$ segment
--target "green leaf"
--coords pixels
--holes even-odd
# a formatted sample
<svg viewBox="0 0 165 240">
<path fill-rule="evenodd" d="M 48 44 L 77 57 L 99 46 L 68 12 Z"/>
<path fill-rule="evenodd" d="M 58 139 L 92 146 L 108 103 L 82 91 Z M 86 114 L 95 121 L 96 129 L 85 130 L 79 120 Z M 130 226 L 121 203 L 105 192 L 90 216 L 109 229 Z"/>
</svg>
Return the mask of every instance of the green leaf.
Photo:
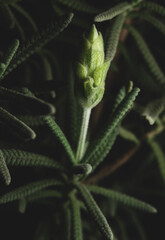
<svg viewBox="0 0 165 240">
<path fill-rule="evenodd" d="M 112 27 L 108 27 L 106 41 L 106 47 L 105 60 L 109 60 L 112 61 L 115 56 L 117 48 L 119 41 L 120 34 L 126 17 L 123 13 L 116 18 L 114 23 L 113 23 Z"/>
<path fill-rule="evenodd" d="M 64 205 L 64 215 L 65 221 L 64 230 L 65 228 L 64 232 L 65 238 L 66 240 L 70 240 L 72 239 L 71 234 L 72 227 L 71 212 L 70 205 L 68 203 L 70 202 L 66 202 Z"/>
<path fill-rule="evenodd" d="M 3 75 L 8 67 L 14 56 L 19 46 L 19 40 L 16 39 L 8 49 L 4 57 L 3 56 L 3 60 L 2 60 L 5 66 L 2 70 L 1 68 L 0 75 L 0 80 L 3 76 Z"/>
<path fill-rule="evenodd" d="M 152 139 L 149 141 L 148 142 L 149 144 L 152 149 L 158 163 L 159 168 L 162 179 L 165 184 L 165 156 L 163 151 L 161 147 L 158 142 Z"/>
<path fill-rule="evenodd" d="M 163 111 L 165 107 L 165 98 L 160 98 L 149 102 L 146 106 L 142 107 L 144 106 L 137 106 L 137 110 L 139 111 L 142 116 L 143 116 L 149 121 L 150 125 L 153 125 L 158 118 L 159 116 Z"/>
<path fill-rule="evenodd" d="M 112 112 L 114 113 L 117 108 L 122 101 L 123 101 L 127 94 L 127 90 L 125 86 L 123 86 L 119 91 L 116 97 L 115 96 L 115 101 L 113 105 Z"/>
<path fill-rule="evenodd" d="M 90 189 L 88 190 L 96 194 L 98 194 L 116 201 L 128 206 L 136 208 L 141 210 L 146 211 L 150 213 L 156 213 L 157 211 L 154 207 L 149 204 L 137 199 L 133 197 L 131 197 L 125 194 L 112 190 L 107 189 L 97 186 L 89 186 L 88 184 L 87 188 Z"/>
<path fill-rule="evenodd" d="M 159 14 L 164 17 L 165 15 L 165 8 L 162 6 L 156 3 L 148 1 L 144 1 L 141 3 L 141 7 L 143 7 L 147 8 L 147 9 Z"/>
<path fill-rule="evenodd" d="M 146 21 L 152 25 L 164 35 L 165 35 L 165 24 L 160 20 L 156 17 L 148 13 L 141 12 L 137 13 L 133 13 L 133 15 L 129 15 L 135 17 L 139 17 Z"/>
<path fill-rule="evenodd" d="M 127 140 L 131 141 L 137 144 L 139 143 L 139 141 L 137 137 L 136 138 L 135 134 L 123 127 L 120 127 L 119 130 L 119 135 L 123 138 Z"/>
<path fill-rule="evenodd" d="M 27 167 L 25 166 L 38 167 L 36 166 L 43 167 L 52 168 L 57 169 L 62 171 L 66 171 L 66 169 L 58 162 L 51 158 L 50 157 L 39 154 L 29 152 L 16 149 L 2 149 L 3 154 L 6 161 L 7 165 L 12 166 L 16 166 L 23 167 L 21 166 Z"/>
<path fill-rule="evenodd" d="M 133 27 L 129 25 L 127 25 L 127 28 L 134 38 L 144 59 L 146 62 L 150 70 L 155 77 L 156 80 L 161 84 L 165 84 L 165 78 L 164 74 L 160 68 L 154 57 L 149 49 L 147 44 L 138 30 L 137 30 Z"/>
<path fill-rule="evenodd" d="M 113 234 L 107 221 L 105 217 L 101 211 L 97 204 L 88 190 L 84 185 L 80 184 L 76 183 L 78 184 L 75 184 L 76 187 L 81 196 L 82 199 L 85 204 L 88 211 L 91 216 L 93 221 L 94 221 L 98 228 L 98 229 L 107 240 L 112 240 L 113 238 Z"/>
<path fill-rule="evenodd" d="M 71 21 L 73 17 L 73 14 L 71 13 L 60 17 L 58 22 L 54 23 L 42 32 L 43 33 L 38 34 L 34 37 L 27 43 L 25 43 L 25 46 L 20 49 L 17 53 L 6 72 L 4 73 L 2 77 L 3 77 L 8 74 L 19 65 L 45 45 L 50 41 L 59 35 L 68 25 Z"/>
<path fill-rule="evenodd" d="M 13 115 L 7 111 L 0 107 L 0 120 L 3 124 L 7 125 L 7 127 L 11 128 L 16 134 L 25 139 L 34 139 L 36 136 L 35 132 L 29 127 L 20 120 Z"/>
<path fill-rule="evenodd" d="M 47 114 L 51 113 L 51 114 L 55 113 L 55 109 L 53 105 L 46 102 L 41 99 L 37 98 L 33 95 L 31 96 L 28 94 L 27 93 L 28 90 L 24 89 L 25 93 L 25 94 L 19 92 L 15 90 L 9 89 L 2 87 L 0 87 L 0 96 L 2 100 L 7 100 L 19 105 L 21 101 L 21 105 L 28 109 L 30 112 L 34 112 L 36 114 Z"/>
<path fill-rule="evenodd" d="M 79 203 L 75 196 L 72 194 L 71 193 L 69 199 L 70 197 L 71 209 L 71 215 L 73 228 L 73 232 L 72 237 L 73 235 L 73 240 L 83 240 L 82 229 L 81 217 L 80 212 L 80 208 Z"/>
<path fill-rule="evenodd" d="M 62 184 L 63 183 L 59 181 L 54 179 L 45 179 L 47 180 L 42 180 L 34 182 L 28 184 L 11 191 L 0 197 L 0 204 L 3 204 L 17 200 L 19 200 L 27 197 L 43 189 L 54 186 L 61 186 Z"/>
<path fill-rule="evenodd" d="M 9 185 L 11 181 L 11 178 L 10 173 L 6 164 L 4 156 L 2 151 L 0 149 L 0 174 L 4 180 L 6 185 Z"/>
<path fill-rule="evenodd" d="M 130 4 L 127 2 L 123 2 L 119 4 L 104 12 L 99 14 L 96 17 L 95 15 L 94 21 L 96 22 L 100 22 L 104 21 L 109 20 L 125 12 L 131 8 L 131 4 Z"/>
<path fill-rule="evenodd" d="M 26 196 L 26 201 L 28 202 L 32 202 L 47 198 L 56 198 L 58 199 L 62 197 L 62 193 L 60 191 L 52 190 L 42 190 L 38 192 L 31 195 L 27 197 Z"/>
<path fill-rule="evenodd" d="M 29 126 L 36 127 L 36 126 L 40 126 L 45 124 L 44 119 L 45 115 L 34 116 L 32 115 L 28 116 L 30 115 L 16 115 L 16 117 L 17 117 L 22 121 Z"/>
<path fill-rule="evenodd" d="M 118 127 L 122 119 L 131 107 L 133 102 L 135 99 L 137 95 L 140 90 L 138 88 L 134 88 L 122 101 L 116 109 L 112 115 L 106 127 L 101 133 L 98 139 L 96 139 L 92 145 L 92 149 L 91 147 L 89 152 L 88 150 L 87 153 L 84 157 L 82 161 L 83 162 L 89 163 L 92 165 L 93 169 L 105 158 L 109 151 L 109 149 L 112 145 L 117 135 Z M 107 141 L 111 140 L 110 141 L 110 142 Z"/>
<path fill-rule="evenodd" d="M 77 163 L 76 162 L 74 154 L 69 143 L 61 129 L 53 119 L 51 116 L 46 116 L 44 119 L 45 122 L 54 135 L 55 135 L 63 146 L 68 156 L 72 163 L 73 164 Z"/>
</svg>

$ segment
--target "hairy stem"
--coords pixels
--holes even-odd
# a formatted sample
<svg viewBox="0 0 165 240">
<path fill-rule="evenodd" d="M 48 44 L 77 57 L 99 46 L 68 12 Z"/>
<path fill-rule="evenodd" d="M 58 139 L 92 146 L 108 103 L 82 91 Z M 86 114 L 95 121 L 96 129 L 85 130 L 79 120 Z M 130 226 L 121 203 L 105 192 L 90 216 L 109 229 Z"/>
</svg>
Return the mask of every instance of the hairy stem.
<svg viewBox="0 0 165 240">
<path fill-rule="evenodd" d="M 79 162 L 82 158 L 85 152 L 85 145 L 87 134 L 87 133 L 89 122 L 91 112 L 91 108 L 84 108 L 83 111 L 82 123 L 81 127 L 79 140 L 78 145 L 76 156 L 76 161 Z"/>
</svg>

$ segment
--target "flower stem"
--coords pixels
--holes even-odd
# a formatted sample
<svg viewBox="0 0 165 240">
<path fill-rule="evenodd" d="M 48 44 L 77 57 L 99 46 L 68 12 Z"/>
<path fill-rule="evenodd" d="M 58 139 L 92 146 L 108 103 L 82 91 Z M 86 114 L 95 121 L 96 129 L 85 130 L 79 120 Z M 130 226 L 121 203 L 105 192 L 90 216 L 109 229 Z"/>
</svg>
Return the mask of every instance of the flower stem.
<svg viewBox="0 0 165 240">
<path fill-rule="evenodd" d="M 82 123 L 81 127 L 79 140 L 78 145 L 76 156 L 76 161 L 79 162 L 82 158 L 84 156 L 85 150 L 85 144 L 87 133 L 89 122 L 91 112 L 91 108 L 84 108 L 83 111 Z"/>
</svg>

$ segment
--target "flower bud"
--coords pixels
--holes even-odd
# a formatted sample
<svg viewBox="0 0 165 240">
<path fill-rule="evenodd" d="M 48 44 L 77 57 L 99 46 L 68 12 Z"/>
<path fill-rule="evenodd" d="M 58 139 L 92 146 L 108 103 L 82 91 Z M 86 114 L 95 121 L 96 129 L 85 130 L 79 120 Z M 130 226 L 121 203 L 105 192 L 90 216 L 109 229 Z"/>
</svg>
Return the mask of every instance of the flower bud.
<svg viewBox="0 0 165 240">
<path fill-rule="evenodd" d="M 103 40 L 102 36 L 100 32 L 97 32 L 95 25 L 93 25 L 91 30 L 88 35 L 84 35 L 84 39 L 82 52 L 79 60 L 77 64 L 77 75 L 79 79 L 79 83 L 80 95 L 79 93 L 80 103 L 81 103 L 83 107 L 93 108 L 95 106 L 100 102 L 102 98 L 104 93 L 105 81 L 106 76 L 110 63 L 110 61 L 105 61 L 104 58 L 104 47 Z"/>
</svg>

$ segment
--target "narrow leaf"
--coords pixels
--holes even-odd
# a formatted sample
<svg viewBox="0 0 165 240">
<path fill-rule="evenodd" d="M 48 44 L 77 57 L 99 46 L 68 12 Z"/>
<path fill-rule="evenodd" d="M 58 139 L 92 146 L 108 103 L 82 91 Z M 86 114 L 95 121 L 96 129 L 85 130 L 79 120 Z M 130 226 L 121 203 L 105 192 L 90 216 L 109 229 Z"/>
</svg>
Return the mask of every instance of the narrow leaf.
<svg viewBox="0 0 165 240">
<path fill-rule="evenodd" d="M 106 51 L 105 58 L 106 60 L 110 60 L 112 61 L 116 53 L 117 48 L 119 41 L 120 34 L 126 17 L 125 14 L 122 14 L 120 15 L 116 18 L 114 23 L 113 24 L 112 28 L 109 28 L 108 30 L 106 42 Z"/>
<path fill-rule="evenodd" d="M 123 138 L 127 140 L 131 141 L 137 144 L 139 143 L 139 141 L 137 137 L 136 138 L 135 134 L 123 127 L 120 127 L 119 130 L 119 135 Z"/>
<path fill-rule="evenodd" d="M 96 194 L 98 194 L 116 201 L 125 205 L 139 209 L 145 211 L 152 213 L 156 213 L 157 211 L 154 207 L 149 204 L 135 198 L 119 192 L 112 190 L 111 190 L 97 186 L 89 186 L 88 184 L 87 188 L 90 189 L 88 190 Z"/>
<path fill-rule="evenodd" d="M 29 127 L 20 120 L 13 115 L 7 111 L 0 107 L 0 120 L 3 124 L 7 125 L 7 127 L 11 128 L 16 134 L 25 139 L 34 139 L 36 136 L 35 132 Z"/>
<path fill-rule="evenodd" d="M 112 112 L 116 112 L 115 111 L 121 102 L 123 101 L 127 94 L 127 91 L 125 86 L 123 86 L 119 91 L 115 99 L 115 103 L 114 101 Z"/>
<path fill-rule="evenodd" d="M 61 192 L 54 190 L 42 190 L 38 192 L 31 195 L 27 197 L 26 198 L 27 202 L 32 202 L 37 201 L 41 199 L 50 198 L 61 198 L 62 196 Z"/>
<path fill-rule="evenodd" d="M 140 12 L 138 13 L 133 13 L 133 17 L 139 17 L 146 21 L 152 25 L 164 35 L 165 35 L 165 24 L 160 20 L 156 17 L 148 13 L 145 13 L 145 15 L 142 11 L 140 14 Z"/>
<path fill-rule="evenodd" d="M 165 84 L 165 77 L 163 73 L 155 59 L 150 50 L 147 44 L 138 30 L 137 30 L 133 27 L 129 25 L 127 25 L 127 27 L 130 33 L 131 33 L 135 40 L 138 46 L 140 51 L 144 58 L 150 70 L 155 77 L 156 80 L 161 84 Z"/>
<path fill-rule="evenodd" d="M 55 109 L 53 105 L 46 102 L 40 99 L 35 97 L 36 96 L 28 96 L 28 94 L 24 94 L 14 90 L 5 88 L 4 87 L 0 87 L 0 96 L 2 100 L 7 100 L 11 101 L 16 104 L 20 105 L 20 101 L 22 106 L 23 104 L 23 107 L 28 109 L 30 111 L 35 113 L 36 114 L 47 114 L 51 113 L 51 114 L 55 113 Z"/>
<path fill-rule="evenodd" d="M 107 126 L 96 141 L 93 143 L 92 148 L 85 156 L 83 160 L 83 162 L 86 162 L 91 164 L 93 168 L 97 166 L 106 156 L 108 153 L 108 149 L 107 147 L 108 141 L 106 141 L 110 139 L 110 137 L 115 138 L 117 133 L 117 128 L 122 119 L 131 107 L 133 102 L 135 99 L 140 90 L 138 88 L 134 88 L 122 101 L 113 113 L 111 118 L 107 125 Z M 114 141 L 110 142 L 110 146 L 114 143 L 112 142 Z M 106 147 L 106 152 L 105 150 Z M 98 160 L 99 158 L 99 162 Z"/>
<path fill-rule="evenodd" d="M 97 204 L 88 190 L 84 185 L 80 184 L 76 184 L 76 186 L 82 198 L 84 203 L 85 203 L 87 209 L 92 218 L 92 219 L 95 223 L 97 225 L 98 229 L 107 240 L 112 240 L 113 238 L 113 234 L 107 221 L 105 217 L 101 211 Z"/>
<path fill-rule="evenodd" d="M 51 168 L 57 169 L 62 171 L 66 171 L 64 167 L 58 162 L 51 158 L 50 157 L 39 154 L 29 152 L 16 149 L 2 149 L 3 154 L 6 161 L 7 165 L 12 166 L 25 166 L 23 167 L 29 166 L 33 166 L 38 167 L 36 166 Z"/>
<path fill-rule="evenodd" d="M 71 21 L 73 17 L 73 15 L 74 14 L 70 13 L 59 18 L 59 21 L 53 24 L 43 31 L 42 33 L 37 35 L 27 43 L 25 43 L 25 46 L 19 50 L 15 57 L 11 63 L 8 69 L 3 75 L 3 77 L 8 74 L 19 65 L 32 55 L 37 51 L 44 46 L 50 41 L 59 35 L 68 25 Z"/>
<path fill-rule="evenodd" d="M 73 240 L 83 240 L 82 231 L 82 225 L 81 221 L 80 208 L 79 203 L 75 196 L 72 194 L 70 194 L 71 211 L 72 222 L 73 228 L 73 232 L 72 237 L 73 235 Z"/>
<path fill-rule="evenodd" d="M 52 132 L 58 139 L 63 146 L 68 156 L 72 163 L 73 164 L 75 164 L 76 163 L 74 154 L 69 143 L 61 129 L 53 119 L 51 116 L 46 116 L 44 119 L 45 122 Z"/>
<path fill-rule="evenodd" d="M 156 3 L 148 1 L 144 1 L 141 3 L 141 7 L 144 7 L 154 12 L 159 14 L 164 17 L 165 15 L 165 8 L 162 6 Z"/>
<path fill-rule="evenodd" d="M 124 2 L 122 3 L 121 3 L 104 12 L 99 14 L 96 17 L 95 15 L 94 21 L 96 22 L 100 22 L 104 21 L 109 20 L 125 12 L 129 9 L 131 8 L 131 4 L 127 3 L 129 2 Z"/>
<path fill-rule="evenodd" d="M 61 186 L 62 184 L 63 183 L 59 181 L 54 179 L 45 179 L 47 180 L 42 180 L 30 183 L 24 186 L 18 188 L 12 191 L 7 193 L 4 195 L 0 197 L 0 204 L 2 204 L 25 198 L 43 189 L 54 186 Z"/>
<path fill-rule="evenodd" d="M 34 116 L 32 115 L 28 116 L 30 115 L 16 115 L 16 117 L 17 117 L 22 121 L 29 126 L 36 127 L 36 126 L 40 126 L 45 124 L 44 119 L 45 115 Z"/>
<path fill-rule="evenodd" d="M 15 39 L 17 40 L 13 41 L 12 45 L 8 48 L 8 50 L 3 58 L 3 62 L 5 65 L 5 69 L 4 67 L 3 72 L 1 69 L 0 76 L 0 80 L 1 78 L 8 67 L 16 52 L 19 46 L 19 40 Z"/>
<path fill-rule="evenodd" d="M 98 7 L 97 9 L 95 6 L 90 5 L 87 3 L 80 0 L 58 0 L 58 2 L 77 11 L 88 13 L 92 14 L 94 13 L 98 13 L 100 11 Z"/>
<path fill-rule="evenodd" d="M 149 102 L 146 106 L 137 106 L 137 109 L 141 115 L 145 117 L 147 119 L 151 125 L 153 125 L 159 116 L 163 111 L 165 107 L 165 100 L 164 98 L 160 98 Z"/>
<path fill-rule="evenodd" d="M 6 185 L 9 185 L 11 181 L 11 177 L 7 166 L 5 160 L 4 156 L 2 151 L 0 149 L 0 174 L 4 180 Z"/>
</svg>

